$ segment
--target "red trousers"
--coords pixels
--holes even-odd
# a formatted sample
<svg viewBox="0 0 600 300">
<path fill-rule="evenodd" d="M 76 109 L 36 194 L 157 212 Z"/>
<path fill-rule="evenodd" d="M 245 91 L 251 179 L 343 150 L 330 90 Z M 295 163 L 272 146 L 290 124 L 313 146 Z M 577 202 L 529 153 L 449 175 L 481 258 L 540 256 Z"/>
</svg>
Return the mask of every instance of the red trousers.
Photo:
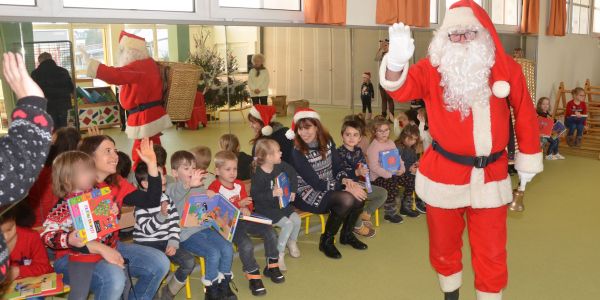
<svg viewBox="0 0 600 300">
<path fill-rule="evenodd" d="M 460 277 L 462 269 L 462 236 L 465 225 L 465 213 L 471 251 L 471 258 L 475 276 L 475 287 L 478 291 L 490 293 L 498 293 L 507 285 L 508 275 L 506 262 L 507 258 L 506 243 L 507 239 L 506 226 L 507 206 L 487 209 L 474 209 L 469 207 L 454 209 L 443 209 L 427 205 L 427 221 L 429 229 L 429 241 L 430 261 L 433 267 L 440 275 L 440 283 L 445 293 L 460 287 Z"/>
<path fill-rule="evenodd" d="M 142 139 L 135 139 L 134 142 L 132 150 L 132 156 L 131 156 L 133 164 L 133 169 L 134 171 L 140 159 L 139 155 L 136 151 L 140 149 Z M 155 145 L 161 145 L 161 141 L 160 139 L 161 133 L 158 134 L 153 136 L 149 138 L 153 143 Z"/>
</svg>

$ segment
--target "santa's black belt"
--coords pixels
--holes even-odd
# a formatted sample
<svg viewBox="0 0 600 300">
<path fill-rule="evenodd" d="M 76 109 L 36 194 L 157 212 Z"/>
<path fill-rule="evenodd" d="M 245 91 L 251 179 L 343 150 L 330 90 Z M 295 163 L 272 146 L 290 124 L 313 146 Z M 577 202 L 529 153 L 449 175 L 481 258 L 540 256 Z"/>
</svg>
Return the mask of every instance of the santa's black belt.
<svg viewBox="0 0 600 300">
<path fill-rule="evenodd" d="M 159 101 L 155 101 L 147 103 L 142 104 L 130 110 L 126 110 L 128 114 L 132 114 L 146 110 L 152 108 L 152 107 L 161 106 L 163 105 L 163 101 L 161 100 L 157 100 Z"/>
<path fill-rule="evenodd" d="M 456 154 L 449 152 L 444 149 L 434 140 L 432 143 L 433 150 L 439 153 L 444 157 L 452 161 L 463 165 L 470 166 L 478 168 L 484 168 L 488 165 L 494 162 L 504 154 L 504 150 L 494 153 L 493 153 L 488 156 L 465 156 Z"/>
</svg>

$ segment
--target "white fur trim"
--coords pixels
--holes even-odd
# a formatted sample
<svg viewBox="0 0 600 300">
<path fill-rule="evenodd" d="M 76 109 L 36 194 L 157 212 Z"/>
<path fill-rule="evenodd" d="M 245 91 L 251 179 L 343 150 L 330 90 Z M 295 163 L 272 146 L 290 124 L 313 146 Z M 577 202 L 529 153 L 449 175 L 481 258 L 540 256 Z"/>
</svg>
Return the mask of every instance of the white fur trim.
<svg viewBox="0 0 600 300">
<path fill-rule="evenodd" d="M 502 298 L 502 291 L 501 291 L 497 293 L 481 292 L 483 291 L 476 290 L 477 300 L 501 300 Z"/>
<path fill-rule="evenodd" d="M 142 50 L 146 50 L 146 42 L 142 40 L 130 37 L 124 34 L 119 42 L 119 44 L 123 46 L 125 49 L 130 48 Z"/>
<path fill-rule="evenodd" d="M 471 8 L 469 7 L 458 7 L 448 10 L 446 13 L 442 25 L 440 29 L 445 30 L 456 26 L 460 26 L 462 27 L 471 25 L 474 26 L 482 26 L 481 24 L 475 16 Z"/>
<path fill-rule="evenodd" d="M 126 133 L 129 139 L 141 139 L 145 137 L 151 137 L 155 135 L 172 126 L 172 122 L 168 114 L 165 115 L 154 121 L 144 125 L 138 126 L 133 126 L 127 125 L 126 129 Z"/>
<path fill-rule="evenodd" d="M 297 122 L 302 119 L 309 118 L 320 120 L 320 117 L 318 113 L 314 111 L 302 111 L 295 113 L 293 119 L 294 123 L 298 123 Z"/>
<path fill-rule="evenodd" d="M 404 67 L 401 77 L 396 81 L 390 81 L 386 79 L 387 63 L 387 53 L 382 59 L 379 70 L 379 83 L 385 90 L 390 91 L 394 91 L 398 89 L 403 85 L 406 80 L 408 72 L 409 66 L 408 62 Z"/>
<path fill-rule="evenodd" d="M 517 152 L 515 158 L 515 169 L 518 171 L 532 173 L 539 173 L 543 171 L 543 156 L 542 151 L 534 154 L 526 154 L 521 152 Z"/>
<path fill-rule="evenodd" d="M 269 125 L 264 126 L 261 130 L 262 134 L 266 136 L 270 136 L 273 132 L 273 128 Z"/>
<path fill-rule="evenodd" d="M 492 148 L 491 114 L 491 107 L 490 103 L 484 104 L 477 102 L 473 102 L 471 109 L 473 120 L 473 136 L 475 151 L 476 156 L 487 156 L 491 154 Z"/>
<path fill-rule="evenodd" d="M 417 171 L 415 186 L 416 193 L 428 204 L 439 208 L 452 209 L 470 206 L 474 208 L 497 208 L 512 202 L 512 189 L 511 180 L 509 176 L 503 180 L 484 183 L 484 169 L 473 168 L 471 176 L 471 180 L 470 184 L 460 185 L 447 184 L 434 181 Z"/>
<path fill-rule="evenodd" d="M 285 135 L 289 140 L 293 140 L 295 137 L 295 132 L 290 129 L 288 129 L 285 134 Z"/>
<path fill-rule="evenodd" d="M 458 272 L 448 276 L 444 276 L 444 275 L 438 273 L 438 277 L 440 285 L 441 290 L 444 292 L 451 292 L 456 290 L 461 287 L 462 283 L 462 271 Z"/>
<path fill-rule="evenodd" d="M 249 114 L 255 118 L 260 120 L 263 121 L 260 115 L 260 114 L 257 109 L 253 106 L 252 106 L 249 111 Z"/>
<path fill-rule="evenodd" d="M 101 64 L 100 62 L 94 59 L 91 59 L 89 62 L 88 67 L 86 72 L 88 77 L 92 78 L 96 78 L 98 69 L 100 64 Z"/>
<path fill-rule="evenodd" d="M 492 87 L 492 91 L 495 96 L 499 98 L 505 98 L 509 95 L 510 91 L 510 86 L 508 82 L 506 81 L 495 81 Z"/>
</svg>

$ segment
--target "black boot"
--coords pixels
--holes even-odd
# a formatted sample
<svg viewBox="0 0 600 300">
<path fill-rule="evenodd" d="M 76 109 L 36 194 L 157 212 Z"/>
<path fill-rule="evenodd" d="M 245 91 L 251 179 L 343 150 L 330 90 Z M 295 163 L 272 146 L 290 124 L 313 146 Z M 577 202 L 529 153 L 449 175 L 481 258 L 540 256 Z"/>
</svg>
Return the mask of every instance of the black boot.
<svg viewBox="0 0 600 300">
<path fill-rule="evenodd" d="M 278 258 L 267 258 L 267 265 L 264 270 L 263 273 L 266 277 L 268 277 L 275 283 L 282 283 L 286 280 L 284 276 L 281 272 L 278 266 Z"/>
<path fill-rule="evenodd" d="M 245 274 L 247 275 L 246 276 L 249 281 L 249 288 L 251 291 L 252 295 L 257 296 L 265 295 L 267 292 L 262 281 L 261 276 L 258 270 L 255 271 L 250 273 Z"/>
<path fill-rule="evenodd" d="M 341 254 L 335 246 L 334 243 L 334 238 L 343 222 L 344 218 L 333 212 L 331 212 L 327 220 L 325 228 L 325 232 L 320 236 L 319 250 L 323 252 L 328 257 L 332 258 L 337 259 L 341 258 Z"/>
<path fill-rule="evenodd" d="M 223 279 L 217 284 L 218 290 L 219 299 L 226 300 L 236 300 L 238 299 L 236 295 L 231 288 L 230 284 L 233 284 L 235 289 L 235 286 L 232 281 L 232 275 L 225 275 Z M 237 292 L 237 287 L 236 290 Z"/>
<path fill-rule="evenodd" d="M 458 300 L 459 298 L 459 291 L 457 288 L 457 290 L 450 292 L 445 292 L 444 295 L 444 300 Z"/>
<path fill-rule="evenodd" d="M 215 281 L 212 285 L 208 286 L 205 287 L 206 291 L 205 292 L 205 300 L 219 300 L 223 299 L 220 295 L 219 291 L 219 287 L 218 287 L 216 282 Z"/>
<path fill-rule="evenodd" d="M 406 196 L 401 200 L 401 205 L 400 214 L 407 217 L 414 218 L 419 216 L 419 212 L 416 211 L 412 209 L 412 197 L 410 196 Z"/>
<path fill-rule="evenodd" d="M 353 208 L 348 214 L 342 228 L 340 236 L 340 243 L 344 245 L 349 245 L 356 249 L 361 250 L 365 250 L 369 247 L 362 242 L 355 236 L 353 232 L 354 226 L 358 218 L 362 212 L 362 207 L 357 208 Z"/>
</svg>

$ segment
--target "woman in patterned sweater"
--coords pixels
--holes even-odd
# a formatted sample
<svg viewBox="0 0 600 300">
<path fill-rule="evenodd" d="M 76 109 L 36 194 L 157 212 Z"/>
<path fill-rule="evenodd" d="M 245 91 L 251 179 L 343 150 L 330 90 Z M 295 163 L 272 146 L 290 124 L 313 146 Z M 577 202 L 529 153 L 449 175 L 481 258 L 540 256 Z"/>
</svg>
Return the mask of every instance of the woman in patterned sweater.
<svg viewBox="0 0 600 300">
<path fill-rule="evenodd" d="M 340 237 L 340 243 L 349 245 L 356 249 L 362 250 L 367 249 L 367 245 L 359 241 L 354 235 L 353 231 L 354 225 L 362 211 L 366 197 L 366 193 L 359 184 L 350 179 L 342 167 L 341 161 L 331 137 L 321 124 L 319 115 L 311 109 L 303 109 L 296 112 L 293 119 L 292 130 L 288 131 L 287 138 L 294 138 L 295 147 L 292 153 L 292 160 L 298 175 L 298 200 L 293 202 L 296 207 L 304 211 L 320 214 L 330 213 L 326 224 L 325 231 L 321 236 L 319 248 L 327 256 L 331 258 L 341 258 L 341 254 L 334 245 L 334 238 L 343 222 L 342 231 Z"/>
</svg>

